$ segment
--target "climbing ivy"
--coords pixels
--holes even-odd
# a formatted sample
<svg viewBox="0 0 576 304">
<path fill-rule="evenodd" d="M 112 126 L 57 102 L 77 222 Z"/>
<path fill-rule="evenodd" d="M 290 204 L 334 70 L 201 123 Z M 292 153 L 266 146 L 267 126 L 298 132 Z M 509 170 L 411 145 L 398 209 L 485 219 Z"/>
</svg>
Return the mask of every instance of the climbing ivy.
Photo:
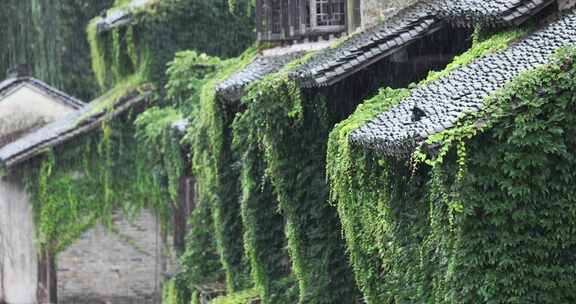
<svg viewBox="0 0 576 304">
<path fill-rule="evenodd" d="M 250 262 L 252 273 L 252 279 L 263 303 L 295 303 L 298 295 L 297 285 L 290 269 L 290 263 L 285 233 L 285 221 L 280 211 L 276 195 L 273 190 L 272 182 L 266 172 L 266 165 L 264 152 L 257 138 L 256 130 L 243 128 L 249 124 L 241 121 L 245 116 L 234 122 L 234 147 L 239 154 L 242 166 L 240 175 L 242 190 L 241 209 L 244 232 L 244 247 Z"/>
<path fill-rule="evenodd" d="M 445 279 L 447 284 L 445 299 L 452 302 L 497 302 L 520 303 L 531 301 L 542 303 L 572 302 L 576 297 L 573 284 L 568 278 L 574 274 L 572 251 L 576 243 L 571 232 L 576 224 L 574 209 L 573 164 L 575 160 L 574 129 L 574 85 L 576 49 L 562 49 L 549 64 L 523 74 L 503 89 L 489 98 L 483 111 L 465 118 L 457 129 L 446 133 L 441 137 L 455 139 L 444 144 L 452 147 L 454 142 L 464 142 L 467 153 L 455 155 L 457 151 L 446 154 L 443 162 L 434 161 L 441 187 L 436 187 L 432 193 L 448 193 L 448 206 L 457 198 L 462 210 L 456 213 L 438 212 L 433 219 L 442 220 L 451 217 L 451 228 L 450 245 L 441 247 L 439 254 L 449 257 L 446 264 L 450 270 Z M 456 174 L 465 163 L 465 172 L 459 179 Z"/>
<path fill-rule="evenodd" d="M 87 35 L 90 45 L 92 56 L 92 67 L 102 91 L 107 90 L 122 78 L 140 68 L 142 64 L 146 65 L 146 79 L 158 84 L 162 87 L 166 81 L 164 74 L 165 66 L 173 57 L 176 52 L 188 49 L 224 57 L 236 56 L 249 46 L 253 42 L 252 25 L 252 19 L 244 15 L 234 15 L 229 12 L 226 0 L 169 0 L 154 2 L 146 6 L 132 10 L 133 20 L 128 26 L 115 28 L 103 33 L 98 33 L 96 24 L 103 19 L 99 17 L 94 18 L 87 27 Z M 120 2 L 108 11 L 126 10 L 124 2 Z"/>
<path fill-rule="evenodd" d="M 215 87 L 218 83 L 245 66 L 254 58 L 256 52 L 252 49 L 248 49 L 241 57 L 227 61 L 219 72 L 203 86 L 199 98 L 199 107 L 187 136 L 191 150 L 193 171 L 198 181 L 198 192 L 200 201 L 209 204 L 213 218 L 215 236 L 217 247 L 226 276 L 227 289 L 231 292 L 240 290 L 249 285 L 248 275 L 249 269 L 244 253 L 242 238 L 243 234 L 242 229 L 240 211 L 240 191 L 238 181 L 239 174 L 236 156 L 231 149 L 231 132 L 230 125 L 237 109 L 233 106 L 216 97 Z"/>
<path fill-rule="evenodd" d="M 247 290 L 239 292 L 224 297 L 220 297 L 215 299 L 210 302 L 212 304 L 241 304 L 250 303 L 258 298 L 258 293 L 254 290 Z"/>
<path fill-rule="evenodd" d="M 189 220 L 191 229 L 186 239 L 186 249 L 180 258 L 181 271 L 176 276 L 175 286 L 180 290 L 187 290 L 193 293 L 192 299 L 197 300 L 198 296 L 195 292 L 197 286 L 218 282 L 224 280 L 224 273 L 217 250 L 214 232 L 214 223 L 212 217 L 212 207 L 209 201 L 201 194 Z M 166 87 L 166 96 L 172 106 L 159 110 L 148 109 L 143 115 L 148 115 L 149 111 L 168 111 L 179 117 L 187 117 L 188 125 L 196 125 L 200 117 L 200 96 L 202 92 L 202 87 L 226 64 L 219 59 L 192 51 L 178 52 L 173 61 L 169 62 L 167 71 L 168 79 Z M 150 123 L 154 124 L 155 119 L 150 119 Z M 193 166 L 187 162 L 186 166 Z"/>
<path fill-rule="evenodd" d="M 269 177 L 277 197 L 279 208 L 286 220 L 286 232 L 290 256 L 292 260 L 292 270 L 299 283 L 299 303 L 354 303 L 356 294 L 355 285 L 351 277 L 344 253 L 345 249 L 341 239 L 339 222 L 335 212 L 328 204 L 328 194 L 323 167 L 325 159 L 325 144 L 331 124 L 325 101 L 321 95 L 310 95 L 303 93 L 293 81 L 289 80 L 287 73 L 289 69 L 300 64 L 295 62 L 280 72 L 270 76 L 252 85 L 242 101 L 246 109 L 235 122 L 235 128 L 239 130 L 254 130 L 253 143 L 244 146 L 250 149 L 261 149 L 260 153 L 252 153 L 252 157 L 264 156 L 265 164 L 255 158 L 242 160 L 250 174 L 245 176 L 243 181 L 244 191 L 257 198 L 261 196 L 257 191 L 248 189 L 262 173 L 254 170 L 252 163 L 266 166 L 265 172 Z M 258 228 L 267 232 L 282 223 L 269 224 L 275 208 L 275 204 L 268 206 L 268 211 L 258 211 L 265 217 L 254 219 L 250 225 L 260 221 L 268 225 Z M 260 254 L 274 251 L 270 248 Z M 259 287 L 266 286 L 264 280 Z M 268 258 L 268 263 L 275 261 Z M 253 246 L 253 251 L 259 247 Z"/>
<path fill-rule="evenodd" d="M 337 205 L 357 281 L 368 303 L 406 302 L 427 303 L 552 303 L 573 301 L 572 287 L 565 284 L 572 260 L 567 254 L 574 242 L 571 237 L 554 237 L 567 234 L 574 221 L 570 200 L 572 188 L 567 182 L 573 178 L 567 169 L 573 157 L 568 137 L 572 118 L 569 114 L 572 101 L 573 69 L 571 64 L 574 54 L 573 50 L 563 54 L 551 64 L 521 76 L 503 90 L 489 98 L 484 111 L 463 119 L 456 128 L 431 137 L 426 144 L 440 144 L 433 157 L 418 151 L 412 160 L 387 157 L 350 145 L 348 135 L 379 113 L 400 102 L 408 94 L 408 90 L 383 90 L 380 95 L 360 106 L 354 115 L 336 127 L 329 138 L 328 169 L 333 200 Z M 509 44 L 517 34 L 499 34 L 474 46 L 469 52 L 457 58 L 448 70 L 494 50 L 494 46 Z M 434 80 L 443 73 L 431 75 L 422 85 Z M 483 51 L 477 49 L 484 44 Z"/>
<path fill-rule="evenodd" d="M 148 149 L 147 159 L 161 167 L 156 170 L 162 170 L 165 174 L 167 178 L 167 190 L 172 203 L 176 203 L 178 198 L 179 183 L 184 170 L 184 162 L 181 151 L 179 139 L 173 128 L 173 124 L 182 120 L 182 114 L 172 107 L 168 107 L 161 109 L 153 106 L 138 116 L 134 123 L 136 127 L 136 137 L 139 143 L 151 147 L 156 147 L 156 149 Z"/>
<path fill-rule="evenodd" d="M 63 250 L 94 223 L 100 222 L 111 228 L 111 217 L 114 210 L 121 209 L 129 216 L 136 214 L 142 208 L 149 208 L 156 211 L 157 216 L 166 224 L 170 209 L 170 175 L 180 170 L 177 162 L 171 168 L 174 172 L 167 172 L 158 164 L 159 158 L 151 155 L 145 144 L 139 144 L 134 137 L 133 114 L 118 119 L 105 121 L 98 130 L 55 148 L 43 157 L 25 164 L 21 171 L 24 175 L 33 206 L 39 249 L 57 253 Z"/>
<path fill-rule="evenodd" d="M 245 246 L 252 265 L 253 279 L 264 303 L 293 303 L 291 287 L 282 285 L 291 280 L 283 264 L 286 258 L 283 248 L 281 229 L 286 230 L 293 272 L 299 283 L 300 302 L 331 303 L 335 302 L 352 303 L 355 299 L 355 286 L 348 274 L 347 263 L 340 240 L 339 222 L 334 211 L 328 204 L 327 188 L 323 168 L 327 137 L 331 126 L 340 119 L 327 111 L 327 104 L 322 95 L 301 91 L 287 76 L 287 71 L 305 61 L 307 57 L 291 64 L 278 74 L 272 75 L 252 85 L 243 101 L 246 110 L 237 116 L 233 126 L 236 148 L 241 156 L 241 182 L 243 190 L 242 211 L 245 234 Z M 466 55 L 457 60 L 442 73 L 431 75 L 429 81 L 487 52 L 502 49 L 510 42 L 521 36 L 524 32 L 511 32 L 496 36 L 489 42 L 479 43 Z M 376 100 L 388 99 L 387 105 L 398 102 L 407 94 L 407 90 L 388 90 Z M 372 112 L 383 109 L 380 101 L 377 106 Z"/>
<path fill-rule="evenodd" d="M 162 304 L 183 304 L 184 302 L 184 298 L 183 291 L 177 286 L 176 281 L 173 279 L 164 283 L 162 291 Z"/>
</svg>

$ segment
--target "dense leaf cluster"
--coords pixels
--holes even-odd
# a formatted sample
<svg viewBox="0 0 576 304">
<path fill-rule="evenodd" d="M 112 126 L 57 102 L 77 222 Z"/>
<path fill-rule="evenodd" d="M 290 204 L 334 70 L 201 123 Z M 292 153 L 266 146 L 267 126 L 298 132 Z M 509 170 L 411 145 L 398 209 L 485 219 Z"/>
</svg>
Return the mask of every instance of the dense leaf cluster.
<svg viewBox="0 0 576 304">
<path fill-rule="evenodd" d="M 216 56 L 226 57 L 237 56 L 251 44 L 254 38 L 251 29 L 253 25 L 250 16 L 230 14 L 226 0 L 168 0 L 158 2 L 132 12 L 135 16 L 130 25 L 113 29 L 103 33 L 97 33 L 97 23 L 102 17 L 94 18 L 87 29 L 92 55 L 92 66 L 101 89 L 106 90 L 128 75 L 140 72 L 144 74 L 144 78 L 162 86 L 166 83 L 165 74 L 166 64 L 173 59 L 175 52 L 186 50 L 194 50 Z"/>
<path fill-rule="evenodd" d="M 233 292 L 248 287 L 248 265 L 244 256 L 239 199 L 238 168 L 235 155 L 231 149 L 230 120 L 235 113 L 233 108 L 225 110 L 226 105 L 216 97 L 214 88 L 217 83 L 244 66 L 254 57 L 254 51 L 249 50 L 238 59 L 224 61 L 194 52 L 186 52 L 178 53 L 175 60 L 171 62 L 168 72 L 169 80 L 167 86 L 168 97 L 186 116 L 190 127 L 185 139 L 186 145 L 190 147 L 191 169 L 197 180 L 198 204 L 190 220 L 192 229 L 188 236 L 187 248 L 181 259 L 183 270 L 178 277 L 184 287 L 193 290 L 198 286 L 225 280 L 228 291 Z"/>
<path fill-rule="evenodd" d="M 328 204 L 328 191 L 324 168 L 326 143 L 329 131 L 334 123 L 335 117 L 328 112 L 325 97 L 320 94 L 309 94 L 301 91 L 296 84 L 288 79 L 286 71 L 282 71 L 252 85 L 243 101 L 246 109 L 237 120 L 234 127 L 242 134 L 242 130 L 253 130 L 253 134 L 243 146 L 261 151 L 252 155 L 254 159 L 243 159 L 246 169 L 252 175 L 242 181 L 246 195 L 262 196 L 258 189 L 249 189 L 252 182 L 269 177 L 278 202 L 271 201 L 269 206 L 259 205 L 259 209 L 268 207 L 269 211 L 257 211 L 265 217 L 249 223 L 255 229 L 269 231 L 283 225 L 281 221 L 272 222 L 275 209 L 279 207 L 285 220 L 286 235 L 293 273 L 299 283 L 299 303 L 353 303 L 356 295 L 356 288 L 349 269 L 341 237 L 340 226 L 335 210 Z M 266 167 L 259 172 L 250 167 L 250 162 L 259 162 Z M 277 256 L 282 253 L 273 247 L 264 250 Z"/>
<path fill-rule="evenodd" d="M 22 169 L 33 205 L 38 241 L 41 248 L 56 253 L 64 249 L 94 223 L 100 222 L 110 227 L 113 211 L 120 209 L 128 216 L 135 215 L 142 208 L 148 208 L 156 211 L 157 215 L 166 223 L 170 210 L 172 180 L 171 175 L 179 175 L 182 168 L 180 155 L 168 150 L 173 148 L 180 150 L 174 142 L 165 142 L 161 146 L 167 148 L 156 151 L 149 149 L 149 144 L 162 138 L 152 136 L 139 140 L 134 137 L 133 115 L 128 115 L 116 120 L 107 121 L 97 130 L 86 136 L 56 148 L 45 156 L 27 164 Z M 168 139 L 175 137 L 167 135 Z"/>
</svg>

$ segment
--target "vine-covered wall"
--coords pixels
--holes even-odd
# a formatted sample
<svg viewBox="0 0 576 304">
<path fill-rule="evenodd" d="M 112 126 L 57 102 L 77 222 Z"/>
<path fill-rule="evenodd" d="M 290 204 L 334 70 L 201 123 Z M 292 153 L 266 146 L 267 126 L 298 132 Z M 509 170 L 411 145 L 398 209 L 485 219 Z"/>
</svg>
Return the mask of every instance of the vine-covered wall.
<svg viewBox="0 0 576 304">
<path fill-rule="evenodd" d="M 254 141 L 244 147 L 256 147 L 263 152 L 252 155 L 256 157 L 264 156 L 265 171 L 271 181 L 278 200 L 278 207 L 274 203 L 268 207 L 272 213 L 279 207 L 286 222 L 286 233 L 293 272 L 299 284 L 299 303 L 353 303 L 356 296 L 356 288 L 349 269 L 341 236 L 339 223 L 335 211 L 328 203 L 323 165 L 325 156 L 325 141 L 334 118 L 326 109 L 326 101 L 322 95 L 306 94 L 300 90 L 296 84 L 288 79 L 286 70 L 299 63 L 294 63 L 281 72 L 268 77 L 251 86 L 243 102 L 246 109 L 237 119 L 234 127 L 242 134 L 242 130 L 254 130 L 254 135 L 246 140 Z M 259 180 L 267 176 L 242 176 L 245 189 L 255 180 Z M 265 222 L 259 222 L 260 229 L 268 231 L 274 226 L 264 226 Z M 263 162 L 256 158 L 251 160 L 244 159 L 244 166 L 254 161 Z M 273 248 L 269 248 L 261 253 L 272 252 Z M 280 226 L 283 222 L 276 222 L 276 226 Z M 258 191 L 253 191 L 253 195 L 258 195 Z M 254 175 L 259 172 L 252 169 Z"/>
<path fill-rule="evenodd" d="M 100 129 L 57 148 L 36 160 L 26 163 L 20 172 L 24 172 L 35 213 L 36 237 L 40 249 L 56 253 L 67 247 L 83 232 L 97 221 L 108 224 L 115 209 L 120 208 L 129 215 L 145 207 L 156 210 L 158 215 L 166 221 L 170 206 L 170 194 L 171 182 L 169 176 L 176 173 L 169 172 L 164 168 L 171 168 L 176 172 L 181 171 L 181 165 L 172 163 L 168 164 L 159 157 L 169 159 L 169 151 L 164 150 L 160 153 L 152 153 L 146 148 L 150 141 L 144 140 L 139 144 L 134 135 L 133 117 L 126 117 L 104 123 Z M 176 146 L 171 142 L 166 148 Z"/>
<path fill-rule="evenodd" d="M 92 58 L 92 67 L 99 85 L 103 91 L 107 90 L 127 76 L 140 72 L 145 79 L 159 84 L 160 89 L 165 83 L 165 73 L 166 65 L 174 56 L 176 52 L 186 50 L 194 50 L 216 56 L 226 57 L 237 56 L 251 44 L 254 38 L 252 31 L 253 22 L 250 17 L 243 14 L 231 14 L 226 0 L 166 0 L 133 10 L 133 19 L 129 25 L 98 33 L 97 24 L 101 17 L 94 18 L 88 26 L 87 33 L 91 48 Z M 122 7 L 124 3 L 119 3 L 117 7 Z M 113 6 L 110 11 L 118 8 Z"/>
<path fill-rule="evenodd" d="M 238 116 L 233 126 L 234 136 L 234 148 L 240 156 L 241 166 L 240 182 L 242 187 L 241 208 L 245 250 L 250 262 L 253 282 L 263 303 L 296 303 L 298 296 L 298 286 L 292 271 L 285 228 L 286 228 L 286 221 L 281 210 L 271 178 L 267 172 L 267 163 L 264 149 L 258 139 L 258 132 L 251 128 L 248 121 L 242 121 L 249 116 Z"/>
<path fill-rule="evenodd" d="M 214 230 L 218 252 L 226 275 L 226 284 L 228 291 L 233 292 L 249 287 L 249 266 L 244 254 L 243 241 L 243 231 L 240 210 L 240 194 L 238 158 L 232 149 L 232 137 L 230 125 L 238 109 L 237 105 L 229 104 L 216 96 L 215 87 L 219 82 L 227 78 L 233 73 L 241 69 L 251 61 L 255 54 L 255 50 L 249 49 L 240 57 L 226 62 L 221 71 L 212 78 L 203 86 L 200 94 L 198 111 L 194 114 L 198 116 L 191 125 L 188 136 L 191 148 L 193 170 L 198 179 L 199 187 L 199 200 L 210 205 L 213 218 Z"/>
<path fill-rule="evenodd" d="M 240 59 L 222 60 L 192 51 L 177 53 L 176 58 L 169 64 L 166 91 L 168 100 L 188 121 L 188 133 L 184 139 L 183 144 L 190 148 L 190 166 L 197 181 L 197 204 L 189 221 L 191 229 L 187 237 L 186 249 L 180 259 L 182 270 L 177 276 L 174 283 L 178 292 L 184 292 L 182 300 L 191 296 L 194 301 L 211 295 L 202 294 L 225 281 L 227 289 L 232 292 L 248 287 L 248 272 L 247 263 L 244 257 L 239 203 L 238 170 L 234 168 L 234 156 L 230 147 L 230 137 L 221 136 L 230 132 L 226 124 L 226 117 L 218 116 L 222 103 L 215 95 L 214 87 L 219 81 L 245 65 L 253 58 L 254 52 L 249 49 Z M 231 111 L 222 113 L 235 114 Z"/>
<path fill-rule="evenodd" d="M 386 109 L 398 103 L 408 94 L 409 90 L 385 90 L 361 106 L 352 117 L 337 126 L 331 134 L 328 155 L 328 172 L 331 184 L 332 198 L 338 208 L 357 281 L 368 303 L 408 302 L 441 303 L 553 303 L 574 301 L 573 270 L 574 230 L 573 174 L 571 169 L 575 154 L 573 134 L 574 84 L 574 50 L 564 51 L 548 65 L 526 73 L 486 101 L 488 106 L 480 113 L 464 118 L 457 128 L 446 131 L 430 139 L 428 144 L 440 144 L 440 152 L 433 157 L 419 153 L 411 160 L 388 157 L 351 145 L 348 141 L 349 134 Z M 444 72 L 433 75 L 421 85 L 435 80 L 444 73 L 483 54 L 500 49 L 520 35 L 500 34 L 475 45 L 468 53 L 460 57 Z"/>
</svg>

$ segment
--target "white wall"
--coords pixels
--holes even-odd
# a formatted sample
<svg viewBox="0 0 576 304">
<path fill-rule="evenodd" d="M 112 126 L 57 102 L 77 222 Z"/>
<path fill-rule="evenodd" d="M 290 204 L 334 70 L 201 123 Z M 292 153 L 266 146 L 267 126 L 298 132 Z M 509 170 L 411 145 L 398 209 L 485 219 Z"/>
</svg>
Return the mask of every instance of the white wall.
<svg viewBox="0 0 576 304">
<path fill-rule="evenodd" d="M 0 97 L 0 146 L 2 145 L 3 137 L 13 134 L 17 134 L 35 127 L 39 127 L 73 111 L 74 109 L 59 102 L 53 97 L 32 86 L 24 84 L 15 88 L 10 92 L 5 95 Z"/>
<path fill-rule="evenodd" d="M 24 186 L 17 182 L 0 178 L 0 303 L 2 299 L 9 304 L 30 304 L 36 302 L 37 279 L 37 258 L 34 240 L 34 226 L 32 212 Z"/>
</svg>

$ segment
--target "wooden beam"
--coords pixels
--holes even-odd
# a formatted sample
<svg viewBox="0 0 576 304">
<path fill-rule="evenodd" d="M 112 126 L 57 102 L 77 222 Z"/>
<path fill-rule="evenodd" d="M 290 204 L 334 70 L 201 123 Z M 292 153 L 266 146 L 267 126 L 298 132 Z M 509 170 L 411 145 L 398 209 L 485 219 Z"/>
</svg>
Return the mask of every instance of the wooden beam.
<svg viewBox="0 0 576 304">
<path fill-rule="evenodd" d="M 318 0 L 310 0 L 310 27 L 312 30 L 316 28 L 317 26 L 317 5 L 316 1 Z"/>
<path fill-rule="evenodd" d="M 269 40 L 272 38 L 272 27 L 273 29 L 272 22 L 272 0 L 265 0 L 265 7 L 264 5 L 265 15 L 266 30 L 267 36 L 266 34 L 266 39 Z"/>
<path fill-rule="evenodd" d="M 289 19 L 290 12 L 289 7 L 289 0 L 281 0 L 280 4 L 281 12 L 281 35 L 282 39 L 285 39 L 290 36 Z"/>
<path fill-rule="evenodd" d="M 256 26 L 257 36 L 257 40 L 260 41 L 263 39 L 264 35 L 264 30 L 262 22 L 263 18 L 263 10 L 262 6 L 263 4 L 263 0 L 256 0 L 255 14 Z"/>
<path fill-rule="evenodd" d="M 38 278 L 37 297 L 38 303 L 57 303 L 57 280 L 56 261 L 55 254 L 47 248 L 44 248 L 39 255 L 38 264 Z"/>
<path fill-rule="evenodd" d="M 308 0 L 299 0 L 299 33 L 302 35 L 306 33 L 306 23 L 307 17 L 306 6 L 306 2 L 310 1 Z"/>
<path fill-rule="evenodd" d="M 299 20 L 298 22 L 299 17 L 298 0 L 289 0 L 290 7 L 289 11 L 290 19 L 289 32 L 289 36 L 292 37 L 298 34 L 299 30 L 298 32 L 299 26 L 298 27 Z"/>
</svg>

